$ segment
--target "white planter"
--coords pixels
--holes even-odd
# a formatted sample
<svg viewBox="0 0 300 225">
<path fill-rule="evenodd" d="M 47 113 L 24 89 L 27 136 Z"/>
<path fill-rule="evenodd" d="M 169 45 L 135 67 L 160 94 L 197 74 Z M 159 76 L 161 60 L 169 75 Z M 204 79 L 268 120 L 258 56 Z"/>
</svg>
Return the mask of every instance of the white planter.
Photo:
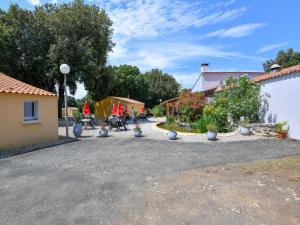
<svg viewBox="0 0 300 225">
<path fill-rule="evenodd" d="M 108 137 L 108 130 L 105 128 L 101 128 L 99 132 L 100 137 Z"/>
<path fill-rule="evenodd" d="M 177 136 L 177 132 L 175 131 L 170 130 L 167 134 L 167 135 L 170 141 L 171 140 L 176 140 Z"/>
<path fill-rule="evenodd" d="M 240 129 L 240 133 L 243 135 L 250 135 L 251 133 L 250 127 L 241 127 Z"/>
<path fill-rule="evenodd" d="M 213 131 L 208 131 L 206 135 L 207 135 L 208 140 L 216 140 L 217 138 L 217 132 Z"/>
<path fill-rule="evenodd" d="M 140 130 L 134 130 L 134 137 L 142 137 L 142 131 Z"/>
</svg>

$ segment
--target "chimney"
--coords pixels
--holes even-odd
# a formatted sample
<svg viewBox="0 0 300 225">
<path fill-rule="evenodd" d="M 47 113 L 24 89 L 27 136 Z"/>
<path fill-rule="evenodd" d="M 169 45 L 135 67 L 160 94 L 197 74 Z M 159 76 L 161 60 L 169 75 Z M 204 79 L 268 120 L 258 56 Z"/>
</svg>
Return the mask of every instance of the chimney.
<svg viewBox="0 0 300 225">
<path fill-rule="evenodd" d="M 281 66 L 277 64 L 273 64 L 270 69 L 270 73 L 274 73 L 279 71 L 281 67 Z"/>
<path fill-rule="evenodd" d="M 206 72 L 208 72 L 209 63 L 202 63 L 201 66 L 201 73 Z"/>
</svg>

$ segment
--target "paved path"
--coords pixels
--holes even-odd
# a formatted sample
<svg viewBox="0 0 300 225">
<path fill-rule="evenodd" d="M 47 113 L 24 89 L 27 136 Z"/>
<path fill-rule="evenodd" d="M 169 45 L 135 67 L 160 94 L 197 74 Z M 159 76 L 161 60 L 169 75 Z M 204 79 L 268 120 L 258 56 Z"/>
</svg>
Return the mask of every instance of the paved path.
<svg viewBox="0 0 300 225">
<path fill-rule="evenodd" d="M 177 175 L 182 172 L 211 165 L 222 165 L 227 163 L 276 158 L 292 155 L 300 155 L 300 141 L 263 140 L 220 143 L 222 142 L 204 143 L 170 142 L 143 138 L 137 139 L 125 138 L 110 138 L 84 139 L 80 141 L 59 146 L 52 147 L 37 151 L 0 160 L 0 224 L 11 225 L 27 225 L 31 224 L 46 225 L 63 225 L 78 224 L 82 225 L 121 224 L 130 214 L 130 208 L 144 208 L 143 202 L 126 201 L 127 196 L 136 193 L 146 185 L 154 185 L 166 175 Z M 166 202 L 167 205 L 173 202 Z"/>
<path fill-rule="evenodd" d="M 144 137 L 142 137 L 148 139 L 163 140 L 167 140 L 167 130 L 161 129 L 156 126 L 157 122 L 164 121 L 164 118 L 152 118 L 147 121 L 140 123 Z M 218 134 L 218 142 L 227 142 L 236 141 L 251 140 L 266 139 L 265 137 L 257 136 L 256 135 L 246 136 L 234 133 L 229 134 Z M 177 142 L 212 142 L 207 139 L 205 134 L 178 133 L 178 137 Z M 136 126 L 133 124 L 129 124 L 127 132 L 123 130 L 121 131 L 117 131 L 113 130 L 109 135 L 113 138 L 128 138 L 133 137 L 132 129 Z M 97 138 L 100 127 L 96 127 L 96 129 L 92 129 L 84 130 L 82 135 L 82 139 L 93 139 Z M 59 135 L 65 135 L 65 128 L 60 126 L 59 131 Z M 72 129 L 70 126 L 69 130 L 69 134 L 73 137 Z"/>
</svg>

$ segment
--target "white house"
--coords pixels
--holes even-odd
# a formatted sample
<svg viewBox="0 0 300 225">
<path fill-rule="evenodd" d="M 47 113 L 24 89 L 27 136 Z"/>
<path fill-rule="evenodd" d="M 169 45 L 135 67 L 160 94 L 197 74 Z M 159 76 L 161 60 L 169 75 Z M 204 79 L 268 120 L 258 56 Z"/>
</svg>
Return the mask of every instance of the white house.
<svg viewBox="0 0 300 225">
<path fill-rule="evenodd" d="M 262 93 L 266 93 L 270 96 L 269 101 L 269 108 L 265 116 L 265 122 L 272 123 L 287 120 L 289 125 L 289 135 L 291 138 L 300 139 L 300 64 L 298 65 L 279 70 L 278 66 L 274 68 L 274 70 L 267 74 L 262 75 L 253 79 L 255 81 L 261 83 L 261 89 Z"/>
<path fill-rule="evenodd" d="M 225 80 L 226 78 L 231 77 L 236 78 L 242 76 L 246 76 L 250 78 L 254 78 L 263 74 L 265 73 L 263 72 L 213 72 L 209 72 L 208 69 L 209 65 L 208 63 L 204 63 L 202 64 L 201 65 L 201 71 L 200 75 L 194 85 L 192 89 L 194 91 L 206 91 L 214 89 L 218 87 L 221 81 Z"/>
</svg>

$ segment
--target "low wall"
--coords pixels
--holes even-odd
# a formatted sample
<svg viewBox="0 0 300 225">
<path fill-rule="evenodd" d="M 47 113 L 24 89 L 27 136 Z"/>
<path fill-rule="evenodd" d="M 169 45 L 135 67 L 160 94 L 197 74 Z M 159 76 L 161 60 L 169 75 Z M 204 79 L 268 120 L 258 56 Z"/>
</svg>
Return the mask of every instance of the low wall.
<svg viewBox="0 0 300 225">
<path fill-rule="evenodd" d="M 275 123 L 254 123 L 250 125 L 253 133 L 257 135 L 268 136 L 273 137 L 271 136 L 276 136 Z"/>
</svg>

